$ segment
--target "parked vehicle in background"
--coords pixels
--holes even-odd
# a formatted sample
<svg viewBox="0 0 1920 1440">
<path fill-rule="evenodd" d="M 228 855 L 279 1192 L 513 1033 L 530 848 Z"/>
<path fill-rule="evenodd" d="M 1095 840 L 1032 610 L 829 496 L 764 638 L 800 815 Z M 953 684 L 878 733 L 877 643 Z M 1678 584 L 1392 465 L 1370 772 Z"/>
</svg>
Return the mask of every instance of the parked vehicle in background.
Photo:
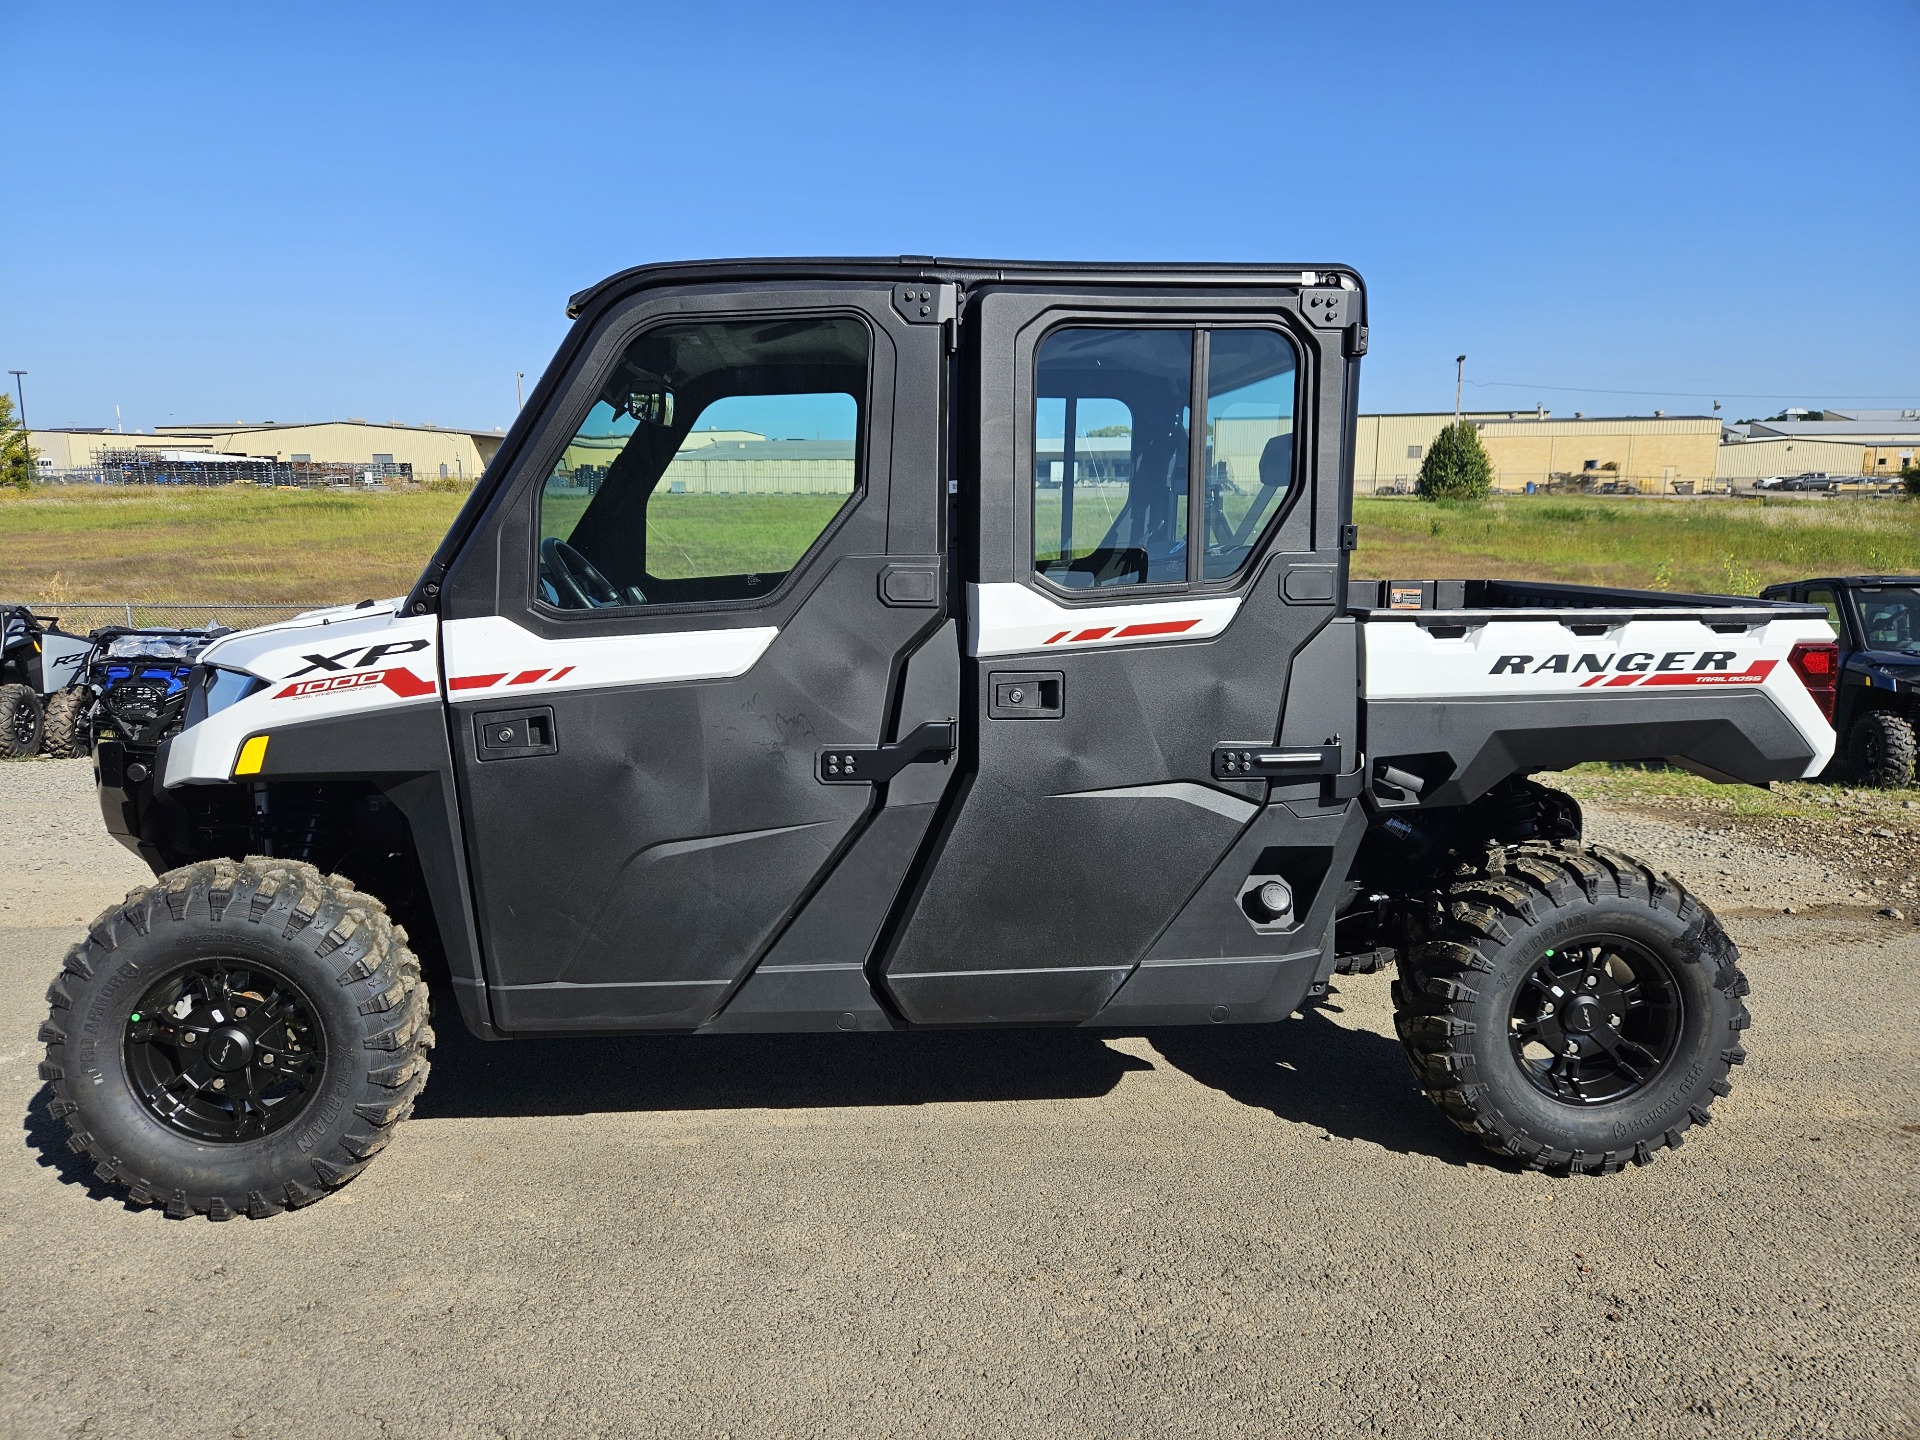
<svg viewBox="0 0 1920 1440">
<path fill-rule="evenodd" d="M 198 654 L 213 640 L 232 632 L 226 627 L 180 629 L 163 627 L 139 629 L 113 626 L 94 630 L 80 683 L 73 688 L 74 699 L 61 754 L 88 754 L 101 741 L 149 750 L 180 727 L 187 699 L 187 682 Z M 55 713 L 49 706 L 49 727 Z"/>
<path fill-rule="evenodd" d="M 65 689 L 77 679 L 91 642 L 59 630 L 57 617 L 38 615 L 22 604 L 0 609 L 0 758 L 26 758 L 41 752 L 51 707 L 55 723 L 65 724 L 73 701 L 62 696 Z"/>
<path fill-rule="evenodd" d="M 1920 575 L 1821 578 L 1773 585 L 1762 592 L 1764 598 L 1822 605 L 1839 640 L 1839 671 L 1834 726 L 1840 738 L 1833 769 L 1856 783 L 1900 788 L 1914 783 L 1916 763 L 1916 728 L 1920 726 Z"/>
<path fill-rule="evenodd" d="M 1834 641 L 1815 606 L 1495 580 L 1351 581 L 1353 405 L 1369 328 L 1364 288 L 1345 267 L 1052 265 L 901 258 L 649 265 L 574 297 L 575 326 L 413 592 L 222 637 L 197 654 L 176 733 L 157 721 L 96 747 L 103 817 L 158 876 L 81 936 L 48 994 L 49 1105 L 105 1178 L 176 1216 L 274 1215 L 350 1180 L 381 1150 L 428 1078 L 427 984 L 445 987 L 442 1014 L 482 1037 L 1271 1023 L 1320 1000 L 1333 975 L 1396 965 L 1397 1028 L 1416 1080 L 1449 1122 L 1516 1164 L 1587 1175 L 1652 1160 L 1728 1095 L 1749 1020 L 1737 950 L 1701 901 L 1643 861 L 1582 841 L 1579 805 L 1531 777 L 1593 760 L 1664 759 L 1749 784 L 1816 773 L 1828 762 Z M 820 435 L 813 486 L 747 503 L 684 485 L 724 431 L 770 434 L 797 412 Z"/>
<path fill-rule="evenodd" d="M 1824 473 L 1808 472 L 1783 480 L 1777 488 L 1784 491 L 1797 492 L 1816 492 L 1833 490 L 1835 483 L 1834 478 Z"/>
</svg>

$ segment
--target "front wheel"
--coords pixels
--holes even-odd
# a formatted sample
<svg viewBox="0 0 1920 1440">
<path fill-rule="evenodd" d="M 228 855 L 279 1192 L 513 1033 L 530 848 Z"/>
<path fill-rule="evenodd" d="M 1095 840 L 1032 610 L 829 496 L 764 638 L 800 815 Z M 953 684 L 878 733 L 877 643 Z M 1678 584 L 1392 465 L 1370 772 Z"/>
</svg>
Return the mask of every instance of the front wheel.
<svg viewBox="0 0 1920 1440">
<path fill-rule="evenodd" d="M 1709 911 L 1672 880 L 1618 851 L 1559 842 L 1494 849 L 1484 869 L 1457 879 L 1416 923 L 1394 987 L 1397 1028 L 1418 1081 L 1447 1118 L 1490 1148 L 1536 1168 L 1603 1174 L 1679 1146 L 1688 1127 L 1707 1122 L 1713 1100 L 1730 1092 L 1729 1070 L 1746 1059 L 1739 1039 L 1749 1023 L 1737 950 Z"/>
<path fill-rule="evenodd" d="M 43 730 L 43 714 L 40 698 L 31 687 L 23 684 L 0 685 L 0 758 L 27 758 L 37 755 L 41 746 Z"/>
<path fill-rule="evenodd" d="M 303 863 L 254 857 L 202 862 L 169 872 L 96 920 L 50 988 L 42 1077 L 52 1088 L 51 1113 L 70 1127 L 70 1148 L 95 1160 L 97 1173 L 139 1203 L 163 1206 L 171 1217 L 263 1217 L 310 1202 L 359 1173 L 409 1113 L 427 1075 L 432 1036 L 418 962 L 378 901 Z"/>
<path fill-rule="evenodd" d="M 1859 716 L 1849 727 L 1846 744 L 1846 755 L 1850 777 L 1855 783 L 1888 788 L 1901 788 L 1912 784 L 1915 776 L 1916 740 L 1913 725 L 1903 717 L 1888 711 L 1870 711 Z"/>
</svg>

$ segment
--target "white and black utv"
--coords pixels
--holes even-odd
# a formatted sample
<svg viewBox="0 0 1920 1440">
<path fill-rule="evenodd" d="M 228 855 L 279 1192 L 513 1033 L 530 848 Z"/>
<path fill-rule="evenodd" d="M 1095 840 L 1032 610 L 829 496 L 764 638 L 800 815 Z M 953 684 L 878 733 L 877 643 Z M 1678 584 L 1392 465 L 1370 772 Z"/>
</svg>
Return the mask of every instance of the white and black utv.
<svg viewBox="0 0 1920 1440">
<path fill-rule="evenodd" d="M 38 615 L 27 605 L 0 606 L 0 758 L 26 758 L 45 752 L 60 758 L 76 753 L 66 748 L 66 738 L 72 733 L 74 712 L 79 703 L 79 692 L 72 688 L 79 680 L 91 642 L 60 630 L 57 617 Z"/>
<path fill-rule="evenodd" d="M 1832 753 L 1832 633 L 1810 606 L 1492 581 L 1348 582 L 1353 431 L 1366 292 L 1345 267 L 1044 265 L 907 259 L 658 265 L 618 275 L 573 300 L 574 328 L 413 592 L 222 637 L 197 657 L 180 730 L 155 747 L 104 738 L 95 752 L 106 823 L 159 877 L 93 923 L 53 982 L 44 1074 L 76 1147 L 136 1199 L 181 1215 L 272 1215 L 352 1178 L 409 1112 L 427 1074 L 428 982 L 478 1037 L 1004 1026 L 1133 1027 L 1277 1022 L 1324 993 L 1335 972 L 1397 963 L 1398 1026 L 1418 1080 L 1452 1122 L 1524 1165 L 1603 1173 L 1677 1143 L 1726 1090 L 1748 1020 L 1734 945 L 1680 884 L 1626 855 L 1581 843 L 1578 807 L 1528 776 L 1590 760 L 1662 758 L 1751 784 L 1818 773 Z"/>
</svg>

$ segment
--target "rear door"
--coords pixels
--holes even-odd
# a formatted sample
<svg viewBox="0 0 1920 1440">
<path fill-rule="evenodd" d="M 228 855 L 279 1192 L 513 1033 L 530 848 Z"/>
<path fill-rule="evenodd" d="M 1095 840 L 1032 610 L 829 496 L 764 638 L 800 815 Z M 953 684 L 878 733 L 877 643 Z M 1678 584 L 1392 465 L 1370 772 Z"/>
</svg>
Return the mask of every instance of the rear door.
<svg viewBox="0 0 1920 1440">
<path fill-rule="evenodd" d="M 887 992 L 907 1019 L 922 1023 L 1077 1023 L 1098 1014 L 1261 811 L 1269 785 L 1229 766 L 1232 742 L 1273 749 L 1296 655 L 1338 618 L 1345 586 L 1341 490 L 1351 396 L 1343 327 L 1359 322 L 1359 295 L 1341 290 L 1052 292 L 1001 286 L 978 293 L 968 314 L 978 452 L 963 497 L 972 520 L 965 706 L 968 779 L 950 807 L 900 933 L 883 965 Z M 1311 812 L 1319 773 L 1355 765 L 1351 631 L 1333 638 L 1349 660 L 1328 668 L 1307 741 L 1326 750 L 1289 775 Z"/>
<path fill-rule="evenodd" d="M 871 782 L 869 748 L 956 714 L 957 677 L 906 691 L 911 659 L 929 647 L 955 648 L 942 555 L 946 492 L 939 421 L 944 352 L 939 306 L 884 283 L 781 282 L 744 290 L 699 285 L 649 291 L 602 316 L 551 394 L 549 412 L 447 579 L 444 661 L 492 1006 L 506 1031 L 692 1029 L 718 1013 L 884 810 L 888 786 Z M 927 817 L 947 771 L 945 749 L 931 744 L 913 768 Z M 918 837 L 893 828 L 888 844 L 911 851 Z M 870 904 L 876 932 L 890 895 Z"/>
</svg>

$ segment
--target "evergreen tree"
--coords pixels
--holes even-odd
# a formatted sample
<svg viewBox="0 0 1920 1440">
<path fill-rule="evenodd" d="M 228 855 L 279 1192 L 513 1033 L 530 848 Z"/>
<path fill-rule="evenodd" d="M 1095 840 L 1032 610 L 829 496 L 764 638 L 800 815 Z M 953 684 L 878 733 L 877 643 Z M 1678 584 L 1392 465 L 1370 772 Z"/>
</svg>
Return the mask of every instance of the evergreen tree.
<svg viewBox="0 0 1920 1440">
<path fill-rule="evenodd" d="M 34 458 L 26 432 L 15 419 L 12 399 L 0 393 L 0 484 L 25 489 L 31 485 L 34 473 Z"/>
<path fill-rule="evenodd" d="M 1444 427 L 1428 448 L 1420 467 L 1417 486 L 1418 496 L 1428 500 L 1485 498 L 1491 491 L 1492 466 L 1474 425 L 1464 419 Z"/>
</svg>

